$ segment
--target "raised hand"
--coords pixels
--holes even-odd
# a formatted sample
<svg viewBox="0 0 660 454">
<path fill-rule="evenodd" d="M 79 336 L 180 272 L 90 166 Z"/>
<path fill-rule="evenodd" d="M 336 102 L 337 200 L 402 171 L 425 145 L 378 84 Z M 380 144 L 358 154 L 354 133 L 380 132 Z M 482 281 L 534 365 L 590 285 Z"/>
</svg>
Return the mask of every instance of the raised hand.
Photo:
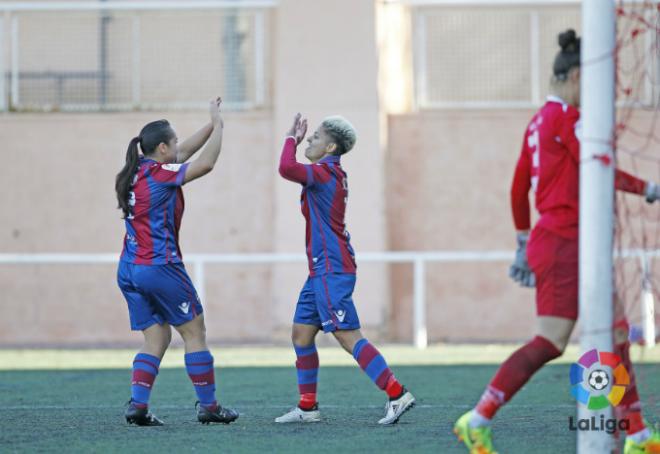
<svg viewBox="0 0 660 454">
<path fill-rule="evenodd" d="M 296 145 L 299 145 L 302 141 L 307 131 L 307 119 L 301 119 L 302 117 L 300 113 L 297 113 L 294 118 L 293 124 L 287 133 L 287 137 L 288 136 L 294 137 L 296 141 Z"/>
<path fill-rule="evenodd" d="M 304 138 L 306 134 L 307 130 L 307 119 L 302 119 L 302 121 L 298 123 L 297 128 L 296 126 L 295 134 L 294 136 L 296 140 L 296 144 L 300 144 Z"/>
<path fill-rule="evenodd" d="M 218 127 L 222 128 L 224 127 L 224 123 L 223 119 L 221 115 L 221 111 L 220 106 L 221 108 L 222 100 L 220 96 L 216 98 L 209 101 L 209 111 L 212 123 L 214 127 Z"/>
</svg>

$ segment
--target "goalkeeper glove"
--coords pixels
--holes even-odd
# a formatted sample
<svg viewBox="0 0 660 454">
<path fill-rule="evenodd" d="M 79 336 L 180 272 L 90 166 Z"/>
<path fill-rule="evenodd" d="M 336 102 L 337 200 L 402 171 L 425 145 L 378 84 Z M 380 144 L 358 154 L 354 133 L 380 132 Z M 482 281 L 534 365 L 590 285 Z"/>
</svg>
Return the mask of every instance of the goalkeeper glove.
<svg viewBox="0 0 660 454">
<path fill-rule="evenodd" d="M 509 275 L 514 281 L 519 283 L 522 287 L 535 287 L 535 275 L 528 265 L 526 252 L 528 239 L 529 239 L 529 234 L 523 233 L 517 233 L 517 248 L 514 263 L 510 266 Z"/>
<path fill-rule="evenodd" d="M 652 182 L 648 182 L 646 186 L 646 200 L 648 203 L 652 203 L 659 199 L 660 199 L 660 188 L 657 184 Z"/>
</svg>

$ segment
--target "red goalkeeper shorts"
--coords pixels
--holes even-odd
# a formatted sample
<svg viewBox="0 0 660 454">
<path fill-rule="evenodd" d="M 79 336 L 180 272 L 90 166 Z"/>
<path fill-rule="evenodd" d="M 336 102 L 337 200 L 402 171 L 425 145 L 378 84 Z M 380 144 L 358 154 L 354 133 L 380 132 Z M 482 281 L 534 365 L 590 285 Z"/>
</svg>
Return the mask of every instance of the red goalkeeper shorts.
<svg viewBox="0 0 660 454">
<path fill-rule="evenodd" d="M 578 254 L 579 248 L 577 239 L 567 239 L 542 228 L 534 228 L 527 249 L 528 262 L 536 277 L 536 294 L 537 316 L 553 316 L 576 320 L 578 316 Z"/>
</svg>

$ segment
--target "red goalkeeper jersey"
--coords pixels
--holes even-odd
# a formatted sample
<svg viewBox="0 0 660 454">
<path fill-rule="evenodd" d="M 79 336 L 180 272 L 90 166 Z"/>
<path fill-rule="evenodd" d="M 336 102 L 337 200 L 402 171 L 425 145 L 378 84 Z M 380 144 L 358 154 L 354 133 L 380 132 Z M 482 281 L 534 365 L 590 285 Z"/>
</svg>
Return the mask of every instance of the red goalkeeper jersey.
<svg viewBox="0 0 660 454">
<path fill-rule="evenodd" d="M 527 230 L 531 227 L 528 193 L 531 187 L 535 193 L 535 205 L 540 215 L 538 226 L 569 239 L 576 239 L 578 235 L 579 205 L 579 177 L 580 145 L 577 131 L 580 126 L 580 111 L 556 97 L 550 96 L 545 104 L 533 117 L 526 130 L 521 151 L 514 174 L 511 190 L 511 203 L 515 227 L 519 230 Z M 617 169 L 615 179 L 616 189 L 641 195 L 645 193 L 646 182 Z"/>
</svg>

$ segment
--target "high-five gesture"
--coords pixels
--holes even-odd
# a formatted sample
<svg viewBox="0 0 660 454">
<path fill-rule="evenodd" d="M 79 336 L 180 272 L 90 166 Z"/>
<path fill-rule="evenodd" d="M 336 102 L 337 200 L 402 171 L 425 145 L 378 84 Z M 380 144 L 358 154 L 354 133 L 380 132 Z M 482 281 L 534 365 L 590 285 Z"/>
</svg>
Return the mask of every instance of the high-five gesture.
<svg viewBox="0 0 660 454">
<path fill-rule="evenodd" d="M 221 108 L 222 100 L 220 96 L 209 100 L 209 111 L 212 127 L 210 134 L 207 141 L 198 158 L 190 163 L 184 177 L 184 182 L 186 183 L 202 176 L 208 173 L 212 170 L 216 163 L 222 148 L 222 143 L 224 123 L 221 113 Z"/>
<path fill-rule="evenodd" d="M 300 113 L 297 113 L 294 118 L 293 124 L 289 131 L 286 135 L 294 137 L 296 141 L 296 145 L 299 145 L 305 137 L 307 130 L 307 119 L 301 119 L 302 117 Z"/>
<path fill-rule="evenodd" d="M 220 108 L 222 101 L 221 97 L 217 97 L 209 100 L 209 106 L 210 122 L 205 125 L 197 132 L 179 144 L 177 152 L 176 163 L 184 163 L 196 153 L 209 139 L 212 133 L 215 128 L 223 129 L 224 123 L 221 114 Z"/>
<path fill-rule="evenodd" d="M 223 128 L 224 124 L 221 114 L 220 108 L 222 103 L 221 97 L 217 97 L 209 101 L 209 111 L 212 123 L 214 127 L 218 127 Z"/>
</svg>

